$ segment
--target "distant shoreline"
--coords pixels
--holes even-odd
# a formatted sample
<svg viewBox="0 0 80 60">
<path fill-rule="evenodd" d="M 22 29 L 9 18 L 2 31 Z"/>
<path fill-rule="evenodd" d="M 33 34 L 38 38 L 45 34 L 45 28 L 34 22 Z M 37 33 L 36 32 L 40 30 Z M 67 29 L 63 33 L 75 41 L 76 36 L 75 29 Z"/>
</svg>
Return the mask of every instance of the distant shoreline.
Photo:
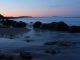
<svg viewBox="0 0 80 60">
<path fill-rule="evenodd" d="M 14 19 L 25 18 L 80 18 L 80 17 L 64 17 L 58 16 L 46 17 L 38 17 L 26 16 L 20 16 L 16 17 L 6 17 L 9 19 Z"/>
</svg>

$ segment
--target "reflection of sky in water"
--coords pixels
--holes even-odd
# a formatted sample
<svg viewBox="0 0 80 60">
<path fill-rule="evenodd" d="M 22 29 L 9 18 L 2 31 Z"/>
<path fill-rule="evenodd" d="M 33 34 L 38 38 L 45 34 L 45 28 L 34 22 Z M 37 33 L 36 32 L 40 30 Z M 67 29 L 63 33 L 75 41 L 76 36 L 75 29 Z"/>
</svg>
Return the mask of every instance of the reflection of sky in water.
<svg viewBox="0 0 80 60">
<path fill-rule="evenodd" d="M 32 39 L 39 41 L 44 41 L 49 40 L 47 41 L 52 40 L 80 40 L 80 33 L 69 33 L 57 32 L 44 31 L 34 31 L 34 30 L 30 32 L 26 35 L 28 35 L 32 37 Z"/>
</svg>

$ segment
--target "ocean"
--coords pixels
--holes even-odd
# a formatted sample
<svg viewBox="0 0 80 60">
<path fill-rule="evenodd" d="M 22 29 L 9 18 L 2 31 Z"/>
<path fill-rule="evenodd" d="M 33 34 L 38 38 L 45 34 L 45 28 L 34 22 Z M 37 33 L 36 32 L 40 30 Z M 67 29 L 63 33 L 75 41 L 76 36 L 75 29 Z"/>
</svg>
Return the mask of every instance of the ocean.
<svg viewBox="0 0 80 60">
<path fill-rule="evenodd" d="M 44 18 L 26 18 L 14 19 L 17 21 L 23 21 L 27 23 L 39 21 L 45 23 L 57 22 L 62 21 L 68 24 L 69 25 L 76 25 L 80 26 L 80 18 L 70 18 L 72 17 L 68 18 L 69 17 L 65 18 L 63 18 L 57 17 L 59 18 L 53 17 L 46 17 L 48 18 L 42 17 Z"/>
</svg>

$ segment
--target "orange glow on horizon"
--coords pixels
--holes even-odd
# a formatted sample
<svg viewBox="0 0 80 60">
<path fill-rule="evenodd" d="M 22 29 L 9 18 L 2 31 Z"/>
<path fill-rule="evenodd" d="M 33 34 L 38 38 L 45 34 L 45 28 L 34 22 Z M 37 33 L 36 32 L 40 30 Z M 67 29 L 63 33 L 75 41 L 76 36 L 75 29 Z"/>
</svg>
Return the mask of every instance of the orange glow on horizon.
<svg viewBox="0 0 80 60">
<path fill-rule="evenodd" d="M 71 14 L 76 11 L 76 8 L 52 8 L 54 9 L 49 9 L 37 11 L 25 11 L 27 12 L 23 11 L 2 11 L 1 14 L 5 16 L 26 16 L 39 17 L 52 16 L 64 16 L 70 14 Z M 80 9 L 79 8 L 79 10 L 80 10 Z"/>
</svg>

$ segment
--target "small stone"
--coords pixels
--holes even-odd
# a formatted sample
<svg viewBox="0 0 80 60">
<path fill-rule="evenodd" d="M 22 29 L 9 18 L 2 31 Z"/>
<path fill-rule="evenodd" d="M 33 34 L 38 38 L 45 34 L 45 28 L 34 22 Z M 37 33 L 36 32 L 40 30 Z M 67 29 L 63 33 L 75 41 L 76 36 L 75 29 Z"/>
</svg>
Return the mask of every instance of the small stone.
<svg viewBox="0 0 80 60">
<path fill-rule="evenodd" d="M 55 54 L 58 53 L 54 50 L 53 49 L 51 53 L 53 54 Z"/>
<path fill-rule="evenodd" d="M 48 50 L 46 50 L 45 53 L 50 53 L 50 51 Z"/>
<path fill-rule="evenodd" d="M 20 55 L 23 60 L 32 60 L 33 57 L 32 56 L 31 52 L 21 52 Z"/>
<path fill-rule="evenodd" d="M 28 42 L 32 42 L 30 40 L 26 40 Z"/>
<path fill-rule="evenodd" d="M 26 38 L 30 38 L 30 36 L 26 36 Z"/>
</svg>

